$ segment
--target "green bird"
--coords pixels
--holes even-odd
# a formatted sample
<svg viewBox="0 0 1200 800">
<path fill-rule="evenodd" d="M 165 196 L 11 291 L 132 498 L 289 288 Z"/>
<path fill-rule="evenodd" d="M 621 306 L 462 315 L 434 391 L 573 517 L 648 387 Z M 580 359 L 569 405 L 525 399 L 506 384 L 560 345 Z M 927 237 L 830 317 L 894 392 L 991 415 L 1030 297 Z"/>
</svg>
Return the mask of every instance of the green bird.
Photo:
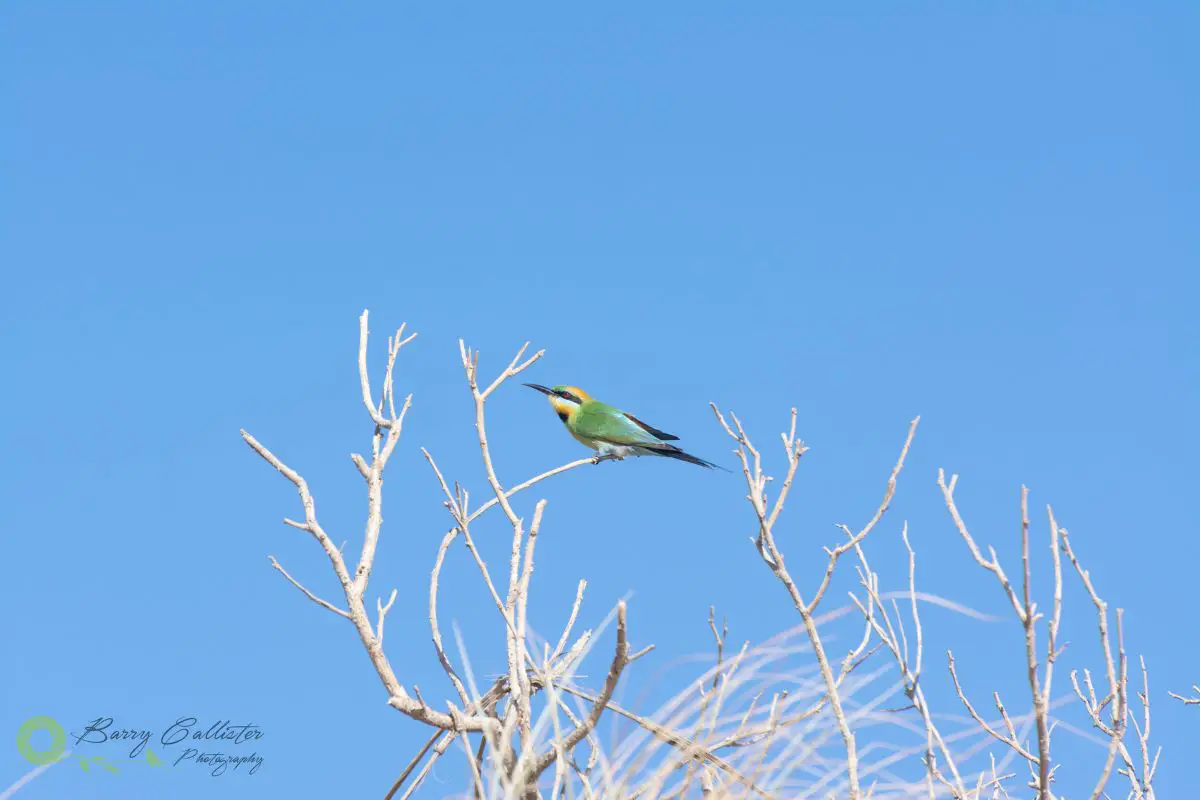
<svg viewBox="0 0 1200 800">
<path fill-rule="evenodd" d="M 546 395 L 552 408 L 574 438 L 598 453 L 593 460 L 596 464 L 607 459 L 621 460 L 628 456 L 657 456 L 671 458 L 708 468 L 725 469 L 718 465 L 690 454 L 668 442 L 678 440 L 678 437 L 651 426 L 631 414 L 591 398 L 586 392 L 575 386 L 562 385 L 551 388 L 536 384 L 528 383 L 523 384 Z"/>
</svg>

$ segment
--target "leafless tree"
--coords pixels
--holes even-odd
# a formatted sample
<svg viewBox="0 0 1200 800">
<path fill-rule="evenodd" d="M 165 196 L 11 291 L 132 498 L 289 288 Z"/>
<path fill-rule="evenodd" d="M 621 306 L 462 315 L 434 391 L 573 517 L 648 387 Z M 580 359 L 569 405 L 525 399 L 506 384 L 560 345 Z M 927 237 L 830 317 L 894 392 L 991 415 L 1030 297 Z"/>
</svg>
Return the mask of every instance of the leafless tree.
<svg viewBox="0 0 1200 800">
<path fill-rule="evenodd" d="M 814 588 L 806 593 L 787 566 L 778 535 L 781 517 L 807 447 L 798 437 L 795 409 L 782 439 L 786 472 L 772 501 L 764 459 L 736 415 L 712 408 L 720 427 L 733 440 L 756 524 L 755 548 L 799 615 L 799 624 L 765 644 L 730 646 L 728 626 L 708 610 L 715 661 L 659 709 L 643 713 L 614 702 L 616 689 L 631 665 L 653 648 L 633 649 L 626 604 L 618 601 L 608 621 L 616 634 L 601 682 L 593 688 L 578 684 L 576 669 L 597 644 L 598 632 L 576 631 L 587 583 L 581 577 L 573 599 L 564 598 L 565 623 L 555 643 L 537 640 L 530 622 L 530 589 L 538 539 L 548 521 L 546 499 L 520 512 L 517 495 L 552 477 L 594 462 L 584 457 L 510 486 L 501 481 L 486 429 L 488 399 L 543 356 L 542 350 L 526 358 L 527 344 L 486 386 L 479 378 L 479 354 L 459 342 L 462 367 L 489 497 L 475 507 L 464 484 L 446 478 L 431 452 L 421 450 L 442 493 L 450 524 L 432 557 L 427 614 L 434 656 L 446 675 L 449 695 L 431 702 L 415 684 L 407 686 L 384 647 L 385 620 L 396 602 L 397 590 L 375 598 L 373 619 L 365 599 L 383 525 L 383 474 L 399 442 L 412 395 L 397 404 L 394 373 L 399 354 L 414 338 L 401 327 L 388 341 L 382 388 L 373 392 L 368 367 L 368 313 L 359 322 L 358 365 L 362 399 L 372 430 L 369 456 L 350 455 L 366 489 L 367 518 L 357 559 L 348 559 L 317 516 L 313 493 L 304 477 L 244 430 L 245 442 L 296 487 L 304 518 L 283 522 L 314 537 L 343 591 L 339 601 L 318 597 L 272 556 L 270 564 L 307 599 L 351 623 L 394 709 L 430 729 L 429 737 L 385 794 L 387 798 L 413 796 L 438 759 L 454 748 L 462 751 L 473 797 L 569 798 L 782 797 L 1008 797 L 1017 775 L 1013 761 L 1028 765 L 1027 786 L 1045 800 L 1056 797 L 1051 737 L 1070 698 L 1052 696 L 1053 676 L 1066 646 L 1059 641 L 1063 609 L 1063 555 L 1075 571 L 1096 608 L 1104 673 L 1099 691 L 1089 669 L 1069 673 L 1075 697 L 1105 745 L 1091 797 L 1104 797 L 1115 771 L 1129 781 L 1129 797 L 1150 799 L 1160 753 L 1150 745 L 1150 691 L 1143 661 L 1139 716 L 1131 708 L 1121 610 L 1116 611 L 1116 654 L 1110 633 L 1108 609 L 1049 506 L 1046 510 L 1054 578 L 1048 618 L 1033 598 L 1028 490 L 1020 495 L 1021 588 L 1014 587 L 992 547 L 985 556 L 960 514 L 955 496 L 958 477 L 938 473 L 937 483 L 955 528 L 975 563 L 993 576 L 1023 633 L 1029 712 L 1012 714 L 994 692 L 995 717 L 989 717 L 970 700 L 950 652 L 943 683 L 967 712 L 959 723 L 932 707 L 920 603 L 936 603 L 968 615 L 978 612 L 918 590 L 916 554 L 905 522 L 898 533 L 908 560 L 905 589 L 885 592 L 867 557 L 866 543 L 891 506 L 920 418 L 912 420 L 878 506 L 860 529 L 838 524 L 842 539 L 824 548 L 825 563 Z M 439 617 L 440 578 L 449 552 L 458 542 L 466 549 L 488 594 L 504 639 L 505 672 L 480 691 L 460 641 L 457 660 L 446 646 Z M 472 525 L 498 507 L 511 530 L 508 570 L 496 578 L 476 545 Z M 850 606 L 820 609 L 844 556 L 850 556 L 862 591 L 849 593 Z M 847 616 L 861 618 L 861 627 L 841 656 L 830 650 L 829 627 Z M 882 725 L 905 733 L 911 744 L 883 749 L 872 738 Z M 597 734 L 603 717 L 626 731 L 617 743 L 604 746 Z M 406 650 L 396 663 L 408 665 L 420 656 Z M 1200 687 L 1196 698 L 1171 694 L 1186 704 L 1200 704 Z M 902 775 L 909 762 L 919 765 L 919 775 Z M 896 696 L 903 697 L 900 707 L 885 707 Z"/>
<path fill-rule="evenodd" d="M 403 325 L 389 341 L 385 375 L 378 399 L 371 389 L 368 366 L 368 312 L 360 317 L 358 362 L 363 403 L 373 425 L 370 458 L 354 453 L 350 458 L 366 485 L 368 514 L 361 552 L 353 569 L 318 518 L 314 498 L 306 480 L 248 432 L 242 431 L 244 441 L 296 487 L 304 513 L 303 521 L 283 520 L 288 525 L 310 534 L 321 547 L 342 588 L 344 607 L 314 594 L 271 556 L 271 565 L 310 601 L 351 622 L 387 694 L 387 701 L 394 709 L 434 730 L 428 743 L 405 769 L 387 796 L 411 796 L 433 764 L 456 741 L 478 733 L 479 742 L 468 758 L 477 794 L 492 794 L 484 779 L 487 773 L 505 795 L 536 796 L 541 778 L 553 767 L 555 792 L 566 783 L 568 768 L 583 773 L 574 759 L 575 748 L 590 739 L 626 668 L 653 648 L 630 649 L 626 605 L 620 601 L 615 608 L 616 641 L 607 674 L 599 690 L 589 691 L 573 685 L 574 670 L 593 642 L 591 630 L 572 637 L 587 583 L 581 579 L 558 644 L 539 653 L 531 649 L 528 620 L 528 598 L 536 545 L 546 508 L 546 500 L 536 503 L 529 524 L 514 508 L 512 497 L 548 478 L 593 462 L 591 458 L 578 459 L 507 488 L 500 483 L 487 439 L 486 401 L 506 382 L 542 357 L 542 350 L 523 360 L 528 345 L 522 347 L 505 369 L 485 387 L 478 380 L 478 354 L 460 343 L 461 364 L 473 402 L 478 445 L 492 498 L 472 509 L 470 493 L 457 481 L 450 487 L 429 451 L 424 453 L 441 487 L 452 524 L 437 550 L 431 575 L 428 616 L 435 655 L 455 693 L 437 706 L 427 701 L 417 685 L 406 689 L 384 649 L 384 625 L 398 593 L 376 600 L 375 622 L 370 621 L 365 598 L 383 523 L 383 475 L 401 437 L 405 416 L 412 403 L 411 394 L 397 406 L 394 387 L 396 358 L 416 334 L 405 337 Z M 460 538 L 474 561 L 494 603 L 507 640 L 507 674 L 482 693 L 461 676 L 445 646 L 438 618 L 439 579 L 448 548 Z M 502 595 L 472 536 L 472 524 L 493 507 L 500 507 L 512 529 L 512 543 L 507 584 Z M 691 759 L 710 759 L 742 784 L 748 781 L 730 766 L 689 744 L 687 737 L 645 720 L 645 724 L 662 740 L 676 744 Z M 551 697 L 551 713 L 544 716 L 556 726 L 551 737 L 537 727 L 532 700 L 539 691 Z M 564 696 L 584 697 L 588 705 L 581 714 L 569 709 Z M 571 720 L 567 727 L 558 727 L 560 711 Z"/>
</svg>

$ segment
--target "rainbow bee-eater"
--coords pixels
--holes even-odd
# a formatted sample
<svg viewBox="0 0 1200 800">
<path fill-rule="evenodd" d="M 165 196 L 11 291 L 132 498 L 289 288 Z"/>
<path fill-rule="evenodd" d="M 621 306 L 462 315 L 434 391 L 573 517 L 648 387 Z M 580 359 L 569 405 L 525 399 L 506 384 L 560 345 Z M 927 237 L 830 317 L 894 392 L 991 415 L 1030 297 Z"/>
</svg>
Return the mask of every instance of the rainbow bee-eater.
<svg viewBox="0 0 1200 800">
<path fill-rule="evenodd" d="M 668 442 L 678 440 L 678 437 L 653 427 L 629 413 L 591 398 L 587 393 L 575 386 L 562 385 L 551 388 L 527 383 L 525 385 L 546 395 L 552 408 L 574 438 L 586 446 L 596 451 L 595 464 L 607 459 L 621 460 L 628 456 L 656 456 L 672 458 L 708 468 L 724 468 L 688 453 Z"/>
</svg>

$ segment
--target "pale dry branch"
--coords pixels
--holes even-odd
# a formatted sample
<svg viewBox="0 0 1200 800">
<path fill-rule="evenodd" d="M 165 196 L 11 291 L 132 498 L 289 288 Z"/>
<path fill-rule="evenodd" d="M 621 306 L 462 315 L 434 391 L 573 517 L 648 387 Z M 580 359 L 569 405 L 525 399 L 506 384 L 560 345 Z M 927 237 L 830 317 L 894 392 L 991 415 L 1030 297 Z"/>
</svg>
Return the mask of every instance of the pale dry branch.
<svg viewBox="0 0 1200 800">
<path fill-rule="evenodd" d="M 934 720 L 920 682 L 923 658 L 923 627 L 917 603 L 915 552 L 909 540 L 907 522 L 904 522 L 901 535 L 908 557 L 909 594 L 915 641 L 915 657 L 910 661 L 908 643 L 898 606 L 894 605 L 896 614 L 896 626 L 894 626 L 879 592 L 878 575 L 872 571 L 863 548 L 856 543 L 855 550 L 860 562 L 860 581 L 867 592 L 867 602 L 862 604 L 852 593 L 851 598 L 863 614 L 869 626 L 891 653 L 900 670 L 905 693 L 920 716 L 925 730 L 926 743 L 924 760 L 927 777 L 927 793 L 935 797 L 934 781 L 941 785 L 957 800 L 966 800 L 968 793 L 956 760 Z M 938 765 L 937 758 L 939 753 L 950 773 L 949 778 Z M 896 632 L 897 625 L 901 631 L 899 641 Z"/>
<path fill-rule="evenodd" d="M 747 496 L 758 520 L 757 548 L 764 561 L 787 591 L 803 622 L 826 687 L 826 696 L 842 737 L 847 753 L 846 763 L 850 799 L 855 800 L 861 796 L 856 739 L 845 715 L 838 691 L 840 679 L 834 674 L 814 620 L 814 613 L 828 586 L 840 556 L 857 546 L 875 526 L 890 506 L 898 477 L 912 442 L 920 417 L 912 421 L 899 457 L 889 479 L 883 500 L 873 517 L 861 531 L 833 549 L 825 548 L 829 559 L 824 575 L 810 602 L 805 601 L 788 569 L 775 540 L 774 530 L 794 480 L 800 460 L 808 448 L 796 436 L 797 410 L 792 409 L 788 432 L 781 435 L 788 467 L 780 492 L 773 506 L 769 506 L 766 487 L 771 478 L 763 471 L 761 454 L 751 441 L 738 417 L 731 413 L 732 427 L 715 404 L 710 404 L 717 420 L 728 436 L 737 443 L 735 453 L 739 459 L 749 492 Z"/>
<path fill-rule="evenodd" d="M 440 575 L 446 553 L 459 529 L 453 529 L 445 535 L 439 548 L 431 574 L 429 597 L 429 617 L 432 639 L 439 662 L 465 707 L 469 704 L 470 699 L 465 686 L 455 670 L 445 650 L 438 620 L 437 604 L 440 587 Z"/>
<path fill-rule="evenodd" d="M 1124 650 L 1122 630 L 1122 610 L 1117 610 L 1119 650 L 1119 661 L 1114 663 L 1108 625 L 1107 604 L 1099 595 L 1087 570 L 1083 568 L 1073 549 L 1067 529 L 1060 529 L 1061 547 L 1079 576 L 1097 611 L 1099 636 L 1105 664 L 1108 693 L 1102 701 L 1097 699 L 1090 673 L 1085 670 L 1085 681 L 1089 692 L 1085 695 L 1079 685 L 1076 672 L 1072 671 L 1070 676 L 1073 687 L 1095 727 L 1109 738 L 1105 762 L 1091 795 L 1092 800 L 1096 800 L 1103 796 L 1119 750 L 1124 750 L 1123 741 L 1127 725 L 1128 715 L 1127 660 Z M 1112 705 L 1108 721 L 1102 719 L 1103 708 Z"/>
<path fill-rule="evenodd" d="M 340 616 L 350 620 L 350 614 L 346 611 L 322 599 L 314 594 L 295 579 L 281 566 L 273 556 L 268 556 L 271 564 L 277 570 L 294 586 L 307 596 L 310 600 Z"/>
<path fill-rule="evenodd" d="M 438 742 L 439 738 L 448 737 L 452 735 L 442 731 L 437 731 L 430 737 L 420 751 L 413 757 L 385 796 L 384 800 L 392 800 L 396 793 L 402 786 L 409 776 L 426 755 L 434 746 Z"/>
<path fill-rule="evenodd" d="M 571 734 L 538 757 L 533 751 L 535 734 L 532 723 L 532 696 L 534 689 L 530 671 L 539 672 L 529 655 L 527 613 L 529 585 L 534 567 L 534 554 L 545 502 L 538 502 L 529 532 L 509 500 L 513 495 L 549 477 L 591 461 L 579 460 L 536 476 L 507 491 L 499 480 L 486 429 L 486 400 L 506 381 L 526 369 L 542 356 L 542 350 L 522 361 L 527 345 L 523 345 L 503 372 L 482 391 L 478 379 L 478 355 L 460 342 L 460 356 L 475 408 L 475 424 L 481 458 L 493 498 L 471 513 L 467 493 L 463 490 L 452 493 L 430 455 L 426 455 L 447 498 L 447 505 L 506 621 L 509 699 L 498 746 L 507 754 L 513 749 L 511 744 L 519 734 L 522 747 L 505 768 L 527 795 L 534 793 L 537 779 L 547 764 L 570 752 L 583 739 L 587 739 L 596 721 L 590 714 L 584 721 L 587 729 L 581 739 Z M 500 506 L 512 528 L 512 537 L 507 596 L 501 599 L 471 538 L 470 523 L 494 504 Z M 545 669 L 569 670 L 587 646 L 591 632 L 585 632 L 567 654 L 562 655 L 578 612 L 585 583 L 581 583 L 565 630 Z M 624 604 L 620 608 L 619 652 L 622 667 L 609 677 L 615 681 L 631 659 L 624 638 Z M 593 712 L 597 718 L 605 710 L 601 703 Z M 633 655 L 635 659 L 649 652 L 647 648 Z M 556 780 L 561 780 L 563 772 L 559 768 Z"/>
<path fill-rule="evenodd" d="M 397 594 L 397 590 L 393 589 L 388 601 L 385 605 L 381 598 L 377 598 L 377 638 L 381 648 L 383 644 L 384 630 L 384 623 L 387 615 L 395 601 Z"/>
<path fill-rule="evenodd" d="M 372 442 L 372 459 L 367 468 L 365 477 L 368 488 L 368 514 L 360 558 L 354 573 L 354 589 L 361 596 L 365 591 L 374 560 L 382 523 L 382 492 L 383 472 L 401 436 L 404 418 L 411 407 L 412 395 L 407 396 L 399 413 L 384 417 L 382 404 L 376 408 L 371 398 L 367 367 L 368 311 L 364 310 L 360 318 L 359 361 L 360 380 L 364 403 L 376 427 Z M 396 346 L 391 346 L 387 371 L 388 381 L 384 389 L 384 396 L 391 402 L 393 388 L 390 383 L 395 359 L 401 346 L 414 338 L 416 334 L 402 341 L 402 327 L 395 336 Z"/>
<path fill-rule="evenodd" d="M 1180 701 L 1185 705 L 1200 705 L 1200 685 L 1193 684 L 1191 688 L 1193 695 L 1189 696 L 1182 695 L 1174 692 L 1168 692 L 1169 696 Z"/>
<path fill-rule="evenodd" d="M 562 654 L 575 623 L 579 612 L 587 584 L 587 580 L 580 580 L 578 585 L 575 599 L 572 605 L 571 612 L 565 627 L 548 661 L 552 662 L 557 661 Z"/>
<path fill-rule="evenodd" d="M 241 436 L 251 448 L 295 485 L 305 512 L 305 522 L 301 524 L 285 519 L 285 524 L 307 531 L 313 535 L 326 553 L 337 576 L 344 589 L 350 587 L 350 580 L 343 557 L 318 522 L 315 510 L 315 503 L 305 479 L 289 467 L 245 430 L 240 430 Z"/>
<path fill-rule="evenodd" d="M 510 616 L 515 613 L 516 627 L 514 642 L 516 649 L 514 660 L 519 667 L 517 674 L 521 692 L 516 696 L 518 703 L 518 726 L 524 743 L 532 742 L 531 721 L 532 717 L 531 702 L 532 693 L 528 673 L 523 667 L 528 658 L 527 649 L 527 611 L 529 586 L 534 568 L 534 556 L 537 539 L 546 504 L 546 500 L 541 500 L 536 505 L 525 549 L 523 567 L 519 575 L 515 576 L 510 589 L 509 608 Z"/>
<path fill-rule="evenodd" d="M 359 453 L 352 453 L 350 457 L 357 470 L 364 479 L 368 479 L 370 476 L 370 469 L 365 460 Z"/>
<path fill-rule="evenodd" d="M 1137 695 L 1142 707 L 1142 720 L 1140 724 L 1135 714 L 1130 713 L 1130 721 L 1134 728 L 1138 742 L 1141 764 L 1140 777 L 1136 767 L 1126 754 L 1126 767 L 1118 771 L 1129 779 L 1134 795 L 1149 800 L 1154 797 L 1153 782 L 1161 753 L 1161 747 L 1151 756 L 1150 738 L 1151 726 L 1151 707 L 1148 672 L 1144 658 L 1139 658 L 1144 688 Z"/>
<path fill-rule="evenodd" d="M 628 663 L 632 664 L 634 662 L 654 651 L 656 649 L 656 645 L 650 644 L 630 654 L 628 658 Z"/>
<path fill-rule="evenodd" d="M 954 497 L 954 493 L 959 475 L 952 475 L 948 484 L 945 480 L 944 470 L 938 469 L 938 485 L 944 495 L 944 500 L 958 531 L 978 564 L 996 576 L 1019 619 L 1024 622 L 1025 611 L 1006 574 L 1000 564 L 994 549 L 990 548 L 991 561 L 984 558 L 968 529 L 959 512 Z"/>
<path fill-rule="evenodd" d="M 461 499 L 451 492 L 432 455 L 423 447 L 422 452 L 432 468 L 447 499 L 444 505 L 449 511 L 457 526 L 448 531 L 443 541 L 449 544 L 461 531 L 465 545 L 475 561 L 487 588 L 508 629 L 515 630 L 515 624 L 496 588 L 486 564 L 477 548 L 471 535 L 470 522 L 471 518 L 464 515 L 463 507 L 466 503 L 466 491 L 461 492 Z"/>
<path fill-rule="evenodd" d="M 787 475 L 773 511 L 767 508 L 766 485 L 770 478 L 762 471 L 761 455 L 751 442 L 738 418 L 731 414 L 736 430 L 736 434 L 715 405 L 711 406 L 718 421 L 726 432 L 738 445 L 735 451 L 740 460 L 749 491 L 747 498 L 754 509 L 759 522 L 758 548 L 768 566 L 787 591 L 795 607 L 800 614 L 827 687 L 827 695 L 847 751 L 847 772 L 850 783 L 850 800 L 857 800 L 860 795 L 855 737 L 846 720 L 836 682 L 814 621 L 811 607 L 805 602 L 794 580 L 784 564 L 784 559 L 774 540 L 773 527 L 778 518 L 795 475 L 801 457 L 807 449 L 795 435 L 796 411 L 792 411 L 790 432 L 783 437 L 788 463 Z"/>
<path fill-rule="evenodd" d="M 367 478 L 368 492 L 368 516 L 361 555 L 355 571 L 355 590 L 361 595 L 365 590 L 373 564 L 383 519 L 382 514 L 382 493 L 383 471 L 399 440 L 402 430 L 404 416 L 411 406 L 412 395 L 408 395 L 405 400 L 399 416 L 392 419 L 381 448 L 378 443 L 382 435 L 378 432 L 375 436 L 374 456 L 369 466 Z"/>
<path fill-rule="evenodd" d="M 1022 757 L 1031 762 L 1036 763 L 1038 757 L 1022 746 L 1016 734 L 1015 729 L 997 693 L 993 696 L 1008 730 L 1008 735 L 999 732 L 979 714 L 966 696 L 957 675 L 954 658 L 951 651 L 947 651 L 948 667 L 957 695 L 972 718 L 979 726 L 994 738 L 1012 749 Z"/>
<path fill-rule="evenodd" d="M 757 784 L 760 775 L 766 760 L 769 746 L 779 729 L 779 723 L 781 712 L 781 695 L 777 693 L 773 695 L 768 714 L 768 719 L 761 750 L 750 778 L 752 784 Z M 852 782 L 852 787 L 856 784 Z"/>
<path fill-rule="evenodd" d="M 509 502 L 509 495 L 502 487 L 496 473 L 487 439 L 485 420 L 485 405 L 488 398 L 504 381 L 520 373 L 543 356 L 545 351 L 539 351 L 523 363 L 519 363 L 528 343 L 523 345 L 507 368 L 484 390 L 480 392 L 477 380 L 478 353 L 474 353 L 460 340 L 460 352 L 469 387 L 475 403 L 475 423 L 480 450 L 488 481 L 494 492 L 496 500 L 513 526 L 518 528 L 521 522 Z"/>
<path fill-rule="evenodd" d="M 409 696 L 398 681 L 367 616 L 361 593 L 349 574 L 342 556 L 316 518 L 315 503 L 305 480 L 247 432 L 242 431 L 243 438 L 251 448 L 295 485 L 305 511 L 304 529 L 313 535 L 326 553 L 341 584 L 347 601 L 349 615 L 380 678 L 389 694 L 389 704 L 414 719 L 439 728 L 448 729 L 484 730 L 494 726 L 494 720 L 472 717 L 455 721 L 447 714 L 432 709 Z"/>
<path fill-rule="evenodd" d="M 675 748 L 686 758 L 701 760 L 719 770 L 764 799 L 770 796 L 739 772 L 732 764 L 716 755 L 715 751 L 720 745 L 705 747 L 669 727 L 614 703 L 610 700 L 607 704 L 608 710 L 638 725 L 659 740 Z M 567 684 L 557 687 L 563 692 L 595 704 L 601 699 L 599 695 Z"/>
<path fill-rule="evenodd" d="M 400 776 L 394 783 L 384 800 L 391 800 L 426 754 L 432 751 L 433 755 L 403 796 L 403 798 L 410 797 L 419 787 L 437 759 L 447 751 L 460 734 L 456 731 L 445 731 L 439 730 L 433 734 L 418 753 L 410 761 Z M 487 713 L 506 692 L 506 684 L 502 681 L 498 681 L 477 701 L 471 702 L 464 707 L 465 713 L 474 714 L 480 711 Z"/>
<path fill-rule="evenodd" d="M 719 630 L 716 624 L 715 607 L 709 606 L 708 627 L 713 637 L 716 653 L 714 667 L 710 670 L 712 675 L 706 691 L 703 679 L 698 685 L 701 702 L 690 739 L 707 745 L 716 727 L 729 682 L 738 668 L 749 645 L 748 641 L 744 644 L 728 671 L 724 671 L 725 661 L 725 646 L 728 633 L 728 623 L 723 619 Z M 685 754 L 681 759 L 668 760 L 658 772 L 653 781 L 648 783 L 645 788 L 657 791 L 668 775 L 684 763 L 687 767 L 685 777 L 676 794 L 683 798 L 697 774 L 697 767 L 702 778 L 707 772 L 707 766 Z"/>
<path fill-rule="evenodd" d="M 359 321 L 360 335 L 359 339 L 358 364 L 363 403 L 375 424 L 384 429 L 403 421 L 404 412 L 397 416 L 394 409 L 393 380 L 394 363 L 401 348 L 417 337 L 416 332 L 406 338 L 402 338 L 406 325 L 402 324 L 394 336 L 388 340 L 388 356 L 383 393 L 383 399 L 390 403 L 390 416 L 383 416 L 383 402 L 377 406 L 373 401 L 370 386 L 367 358 L 367 347 L 369 335 L 368 317 L 370 311 L 364 310 Z"/>
<path fill-rule="evenodd" d="M 570 751 L 594 729 L 605 709 L 609 707 L 619 679 L 628 661 L 629 648 L 627 638 L 626 606 L 622 600 L 617 607 L 616 644 L 613 658 L 600 694 L 595 700 L 587 716 L 564 739 L 561 746 L 561 751 Z M 541 774 L 554 763 L 558 756 L 559 750 L 553 749 L 537 759 L 533 764 L 526 779 L 526 783 L 534 783 Z"/>
<path fill-rule="evenodd" d="M 287 521 L 292 526 L 310 533 L 323 549 L 343 590 L 347 604 L 346 614 L 353 624 L 374 667 L 389 696 L 388 704 L 416 720 L 444 730 L 494 730 L 496 720 L 476 715 L 453 715 L 433 709 L 408 694 L 397 679 L 390 662 L 383 651 L 380 634 L 368 617 L 363 598 L 373 563 L 382 521 L 382 473 L 399 440 L 403 419 L 411 405 L 411 395 L 404 403 L 399 413 L 392 413 L 392 388 L 390 384 L 383 389 L 390 415 L 383 416 L 383 404 L 377 407 L 372 400 L 366 369 L 367 323 L 368 315 L 365 311 L 360 319 L 359 357 L 360 379 L 364 402 L 376 427 L 372 442 L 372 458 L 369 466 L 361 456 L 354 460 L 361 474 L 364 470 L 368 488 L 368 516 L 361 555 L 352 577 L 340 549 L 334 545 L 317 518 L 314 500 L 306 480 L 245 430 L 240 433 L 247 445 L 295 486 L 304 510 L 304 523 Z M 389 348 L 388 378 L 393 374 L 395 357 L 401 346 L 412 338 L 402 339 L 399 332 Z M 318 600 L 325 607 L 333 606 Z"/>
<path fill-rule="evenodd" d="M 1021 486 L 1021 520 L 1023 579 L 1023 602 L 1024 614 L 1022 620 L 1025 635 L 1027 671 L 1034 708 L 1038 750 L 1038 762 L 1037 788 L 1042 799 L 1047 800 L 1051 797 L 1049 788 L 1051 771 L 1049 730 L 1047 715 L 1047 699 L 1041 688 L 1042 678 L 1039 674 L 1036 638 L 1036 623 L 1040 617 L 1031 598 L 1028 502 L 1028 488 Z M 1059 601 L 1055 611 L 1055 618 L 1051 625 L 1051 648 L 1061 605 L 1061 569 L 1056 569 L 1057 586 L 1055 596 Z M 1053 662 L 1052 658 L 1046 665 L 1045 682 L 1048 691 Z M 1052 525 L 1052 549 L 1057 554 L 1057 527 Z"/>
<path fill-rule="evenodd" d="M 809 605 L 810 612 L 815 610 L 828 588 L 839 558 L 859 545 L 874 528 L 889 508 L 896 490 L 898 477 L 903 468 L 920 420 L 919 416 L 912 420 L 899 456 L 892 470 L 887 482 L 884 496 L 874 515 L 857 534 L 850 535 L 848 527 L 841 526 L 848 535 L 848 540 L 831 550 L 826 548 L 829 559 L 824 575 Z"/>
<path fill-rule="evenodd" d="M 588 457 L 571 462 L 547 471 L 531 478 L 507 490 L 503 494 L 506 499 L 546 479 L 582 466 L 594 464 L 594 457 Z M 498 498 L 493 497 L 469 514 L 466 521 L 472 522 L 485 512 L 499 503 Z"/>
<path fill-rule="evenodd" d="M 475 424 L 480 452 L 487 479 L 499 504 L 513 528 L 508 591 L 503 606 L 507 627 L 508 672 L 511 694 L 509 712 L 506 716 L 500 746 L 506 753 L 514 735 L 519 732 L 525 750 L 531 747 L 531 697 L 525 665 L 527 658 L 525 633 L 516 621 L 521 578 L 520 567 L 525 535 L 522 519 L 518 516 L 498 478 L 487 437 L 485 414 L 487 398 L 506 380 L 521 372 L 541 357 L 544 351 L 539 351 L 524 363 L 520 361 L 529 343 L 523 345 L 505 370 L 484 390 L 480 391 L 477 378 L 478 368 L 478 354 L 470 351 L 460 339 L 460 355 L 475 408 Z M 460 512 L 459 528 L 467 528 Z"/>
<path fill-rule="evenodd" d="M 1032 785 L 1041 800 L 1050 800 L 1054 767 L 1050 753 L 1049 696 L 1054 663 L 1058 656 L 1057 639 L 1062 607 L 1062 572 L 1058 554 L 1060 532 L 1051 510 L 1047 508 L 1051 537 L 1051 547 L 1055 570 L 1054 607 L 1048 627 L 1048 656 L 1044 669 L 1039 671 L 1037 640 L 1037 622 L 1043 618 L 1032 599 L 1028 504 L 1028 488 L 1022 485 L 1020 500 L 1020 525 L 1023 581 L 1021 595 L 1017 595 L 993 548 L 989 548 L 990 560 L 983 557 L 960 513 L 954 495 L 958 476 L 954 475 L 946 483 L 944 470 L 939 469 L 937 481 L 947 508 L 961 537 L 978 564 L 994 575 L 1013 608 L 1024 634 L 1026 674 L 1030 689 L 1036 733 L 1037 755 L 1022 746 L 998 693 L 993 693 L 994 700 L 1008 731 L 1006 735 L 987 725 L 966 698 L 955 672 L 953 656 L 948 653 L 950 670 L 958 695 L 973 719 L 991 735 L 1010 747 L 1032 765 L 1033 777 Z"/>
<path fill-rule="evenodd" d="M 471 747 L 470 738 L 465 736 L 460 739 L 470 771 L 475 798 L 485 798 L 485 790 L 481 773 L 481 764 L 483 753 L 483 748 L 486 744 L 486 737 L 481 738 L 479 753 L 477 757 Z"/>
</svg>

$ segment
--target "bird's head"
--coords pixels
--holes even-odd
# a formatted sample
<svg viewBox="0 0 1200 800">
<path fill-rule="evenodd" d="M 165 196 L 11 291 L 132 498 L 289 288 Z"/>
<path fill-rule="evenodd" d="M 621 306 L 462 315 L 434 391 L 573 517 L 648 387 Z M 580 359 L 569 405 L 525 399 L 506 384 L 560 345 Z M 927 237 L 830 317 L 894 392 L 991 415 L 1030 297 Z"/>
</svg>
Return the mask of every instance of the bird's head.
<svg viewBox="0 0 1200 800">
<path fill-rule="evenodd" d="M 591 399 L 589 395 L 578 387 L 567 385 L 561 385 L 550 388 L 536 384 L 523 384 L 546 395 L 551 405 L 560 418 L 564 418 L 568 415 L 577 407 L 584 402 Z"/>
</svg>

